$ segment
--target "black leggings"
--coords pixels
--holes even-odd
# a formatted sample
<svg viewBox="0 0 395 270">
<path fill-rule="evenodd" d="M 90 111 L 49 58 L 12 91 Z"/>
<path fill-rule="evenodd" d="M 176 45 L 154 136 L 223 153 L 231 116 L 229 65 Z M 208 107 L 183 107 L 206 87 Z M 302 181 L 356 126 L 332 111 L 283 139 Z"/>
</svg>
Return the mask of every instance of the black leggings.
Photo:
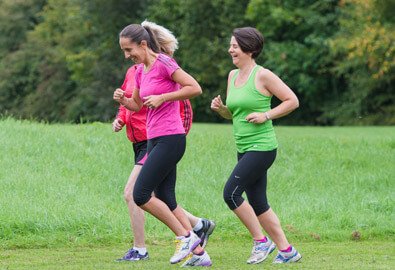
<svg viewBox="0 0 395 270">
<path fill-rule="evenodd" d="M 163 136 L 148 140 L 148 156 L 135 183 L 133 194 L 134 202 L 139 206 L 143 205 L 150 200 L 152 192 L 154 192 L 156 197 L 166 203 L 172 212 L 177 206 L 175 193 L 176 177 L 176 166 L 178 162 L 182 157 L 185 151 L 186 143 L 185 134 L 175 135 Z"/>
<path fill-rule="evenodd" d="M 267 171 L 273 163 L 276 157 L 276 149 L 269 151 L 255 151 L 247 152 L 242 154 L 238 153 L 238 162 L 227 182 L 225 186 L 223 195 L 225 201 L 231 210 L 238 208 L 244 201 L 242 195 L 245 191 L 248 199 L 248 200 L 254 211 L 257 216 L 267 211 L 270 207 L 268 203 L 266 194 L 267 180 Z"/>
</svg>

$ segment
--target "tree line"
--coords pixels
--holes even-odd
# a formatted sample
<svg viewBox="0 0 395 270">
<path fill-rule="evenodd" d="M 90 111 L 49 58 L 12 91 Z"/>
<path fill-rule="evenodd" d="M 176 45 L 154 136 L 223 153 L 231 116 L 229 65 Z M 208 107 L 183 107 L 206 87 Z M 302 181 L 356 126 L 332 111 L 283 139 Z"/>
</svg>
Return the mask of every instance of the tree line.
<svg viewBox="0 0 395 270">
<path fill-rule="evenodd" d="M 0 114 L 52 122 L 66 122 L 109 121 L 115 116 L 117 105 L 112 99 L 113 90 L 121 85 L 126 71 L 131 62 L 124 59 L 118 43 L 118 32 L 129 23 L 139 23 L 146 19 L 162 25 L 171 30 L 178 37 L 180 47 L 174 56 L 182 67 L 195 77 L 202 86 L 203 94 L 192 100 L 196 121 L 213 122 L 224 121 L 210 110 L 211 99 L 220 93 L 225 98 L 228 72 L 234 68 L 227 51 L 232 30 L 237 27 L 252 26 L 260 30 L 265 38 L 264 49 L 257 62 L 276 73 L 295 91 L 300 101 L 300 108 L 289 117 L 279 120 L 282 124 L 305 125 L 386 125 L 395 124 L 394 57 L 395 20 L 393 15 L 395 1 L 390 0 L 235 0 L 10 0 L 1 0 L 0 5 Z"/>
</svg>

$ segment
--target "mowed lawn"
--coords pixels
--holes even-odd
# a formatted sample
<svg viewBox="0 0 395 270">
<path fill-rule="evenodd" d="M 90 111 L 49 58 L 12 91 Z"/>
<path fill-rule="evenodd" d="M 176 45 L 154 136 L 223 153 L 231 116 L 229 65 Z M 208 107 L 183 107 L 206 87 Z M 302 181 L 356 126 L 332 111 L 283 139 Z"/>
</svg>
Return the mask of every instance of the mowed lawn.
<svg viewBox="0 0 395 270">
<path fill-rule="evenodd" d="M 173 269 L 168 261 L 174 250 L 172 233 L 161 223 L 147 214 L 146 231 L 151 260 L 136 264 L 117 264 L 112 261 L 124 253 L 132 240 L 127 212 L 123 199 L 123 188 L 132 167 L 133 152 L 124 132 L 113 134 L 109 123 L 96 123 L 80 125 L 62 124 L 51 125 L 7 118 L 0 121 L 0 269 Z M 395 127 L 276 127 L 279 144 L 277 159 L 269 172 L 268 197 L 271 206 L 279 216 L 289 239 L 303 254 L 303 263 L 286 267 L 301 269 L 395 269 L 395 225 L 394 205 L 395 181 Z M 270 262 L 275 254 L 259 266 L 247 266 L 245 262 L 251 249 L 251 241 L 246 230 L 227 207 L 222 198 L 223 187 L 236 161 L 236 155 L 231 124 L 195 124 L 188 138 L 186 154 L 178 166 L 177 195 L 178 203 L 196 215 L 216 220 L 217 226 L 207 249 L 214 261 L 213 269 L 245 269 L 255 267 L 284 270 L 284 266 L 273 266 Z"/>
</svg>

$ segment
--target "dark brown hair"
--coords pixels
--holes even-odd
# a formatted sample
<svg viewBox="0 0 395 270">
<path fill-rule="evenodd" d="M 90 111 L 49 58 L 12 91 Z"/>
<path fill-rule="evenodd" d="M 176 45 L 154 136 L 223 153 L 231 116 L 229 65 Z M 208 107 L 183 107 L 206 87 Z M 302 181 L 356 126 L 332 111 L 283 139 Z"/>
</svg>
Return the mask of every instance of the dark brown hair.
<svg viewBox="0 0 395 270">
<path fill-rule="evenodd" d="M 150 29 L 142 26 L 139 24 L 131 24 L 127 26 L 120 32 L 119 37 L 126 38 L 135 43 L 140 44 L 144 39 L 147 43 L 148 47 L 152 50 L 157 53 L 161 53 L 157 42 L 155 37 Z"/>
<path fill-rule="evenodd" d="M 242 28 L 236 28 L 234 29 L 232 34 L 235 38 L 239 46 L 243 52 L 248 53 L 252 53 L 252 58 L 257 58 L 261 52 L 263 48 L 264 39 L 262 34 L 255 28 L 251 27 L 244 27 Z"/>
</svg>

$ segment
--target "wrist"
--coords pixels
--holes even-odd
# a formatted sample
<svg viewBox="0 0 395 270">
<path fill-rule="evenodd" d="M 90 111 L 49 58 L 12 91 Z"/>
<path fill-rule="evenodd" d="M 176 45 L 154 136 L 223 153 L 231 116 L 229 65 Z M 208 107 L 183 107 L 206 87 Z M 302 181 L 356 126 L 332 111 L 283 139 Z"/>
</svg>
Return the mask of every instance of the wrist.
<svg viewBox="0 0 395 270">
<path fill-rule="evenodd" d="M 125 106 L 127 103 L 127 98 L 123 97 L 119 100 L 119 103 L 123 106 Z"/>
<path fill-rule="evenodd" d="M 163 103 L 166 102 L 166 97 L 165 99 L 164 94 L 161 94 L 162 101 Z"/>
<path fill-rule="evenodd" d="M 264 112 L 264 114 L 266 121 L 272 120 L 271 119 L 271 117 L 269 113 L 268 112 Z"/>
</svg>

